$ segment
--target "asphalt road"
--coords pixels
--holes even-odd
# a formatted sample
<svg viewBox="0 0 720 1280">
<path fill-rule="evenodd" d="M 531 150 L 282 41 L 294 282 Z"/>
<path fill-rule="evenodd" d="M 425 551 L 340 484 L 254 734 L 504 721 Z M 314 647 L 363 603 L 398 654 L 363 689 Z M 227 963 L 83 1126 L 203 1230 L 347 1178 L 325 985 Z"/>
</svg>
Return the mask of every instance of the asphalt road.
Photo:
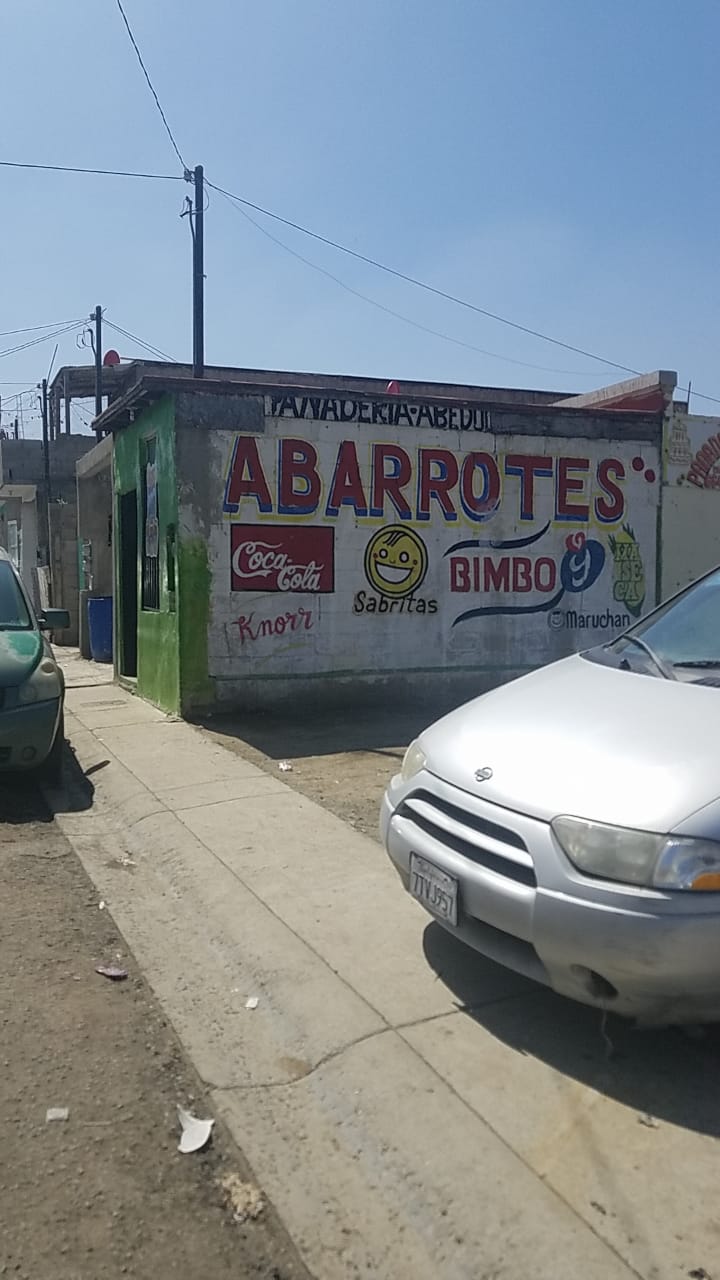
<svg viewBox="0 0 720 1280">
<path fill-rule="evenodd" d="M 196 1155 L 178 1153 L 177 1102 L 205 1117 L 211 1114 L 197 1080 L 107 910 L 100 910 L 97 894 L 34 785 L 6 780 L 0 783 L 0 1107 L 2 1139 L 0 1159 L 0 1274 L 27 1280 L 109 1280 L 129 1276 L 184 1280 L 256 1277 L 266 1280 L 299 1280 L 307 1275 L 269 1205 L 254 1222 L 236 1223 L 220 1182 L 230 1172 L 246 1183 L 252 1178 L 227 1134 L 217 1126 L 211 1147 Z M 100 962 L 127 968 L 129 979 L 115 983 L 94 972 Z M 68 1108 L 68 1120 L 46 1121 L 47 1108 Z M 77 804 L 89 802 L 76 788 Z"/>
</svg>

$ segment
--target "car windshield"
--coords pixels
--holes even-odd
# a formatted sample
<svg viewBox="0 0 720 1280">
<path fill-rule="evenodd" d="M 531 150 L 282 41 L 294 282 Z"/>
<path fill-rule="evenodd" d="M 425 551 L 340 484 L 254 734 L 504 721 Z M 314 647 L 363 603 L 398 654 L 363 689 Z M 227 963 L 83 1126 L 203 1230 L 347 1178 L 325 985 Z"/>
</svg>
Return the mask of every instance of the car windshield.
<svg viewBox="0 0 720 1280">
<path fill-rule="evenodd" d="M 604 648 L 633 664 L 638 661 L 659 676 L 682 678 L 684 669 L 689 673 L 697 669 L 720 668 L 720 569 L 713 572 L 661 607 L 626 633 Z"/>
<path fill-rule="evenodd" d="M 32 621 L 19 583 L 9 562 L 0 559 L 0 631 L 7 630 L 25 630 L 32 628 Z"/>
</svg>

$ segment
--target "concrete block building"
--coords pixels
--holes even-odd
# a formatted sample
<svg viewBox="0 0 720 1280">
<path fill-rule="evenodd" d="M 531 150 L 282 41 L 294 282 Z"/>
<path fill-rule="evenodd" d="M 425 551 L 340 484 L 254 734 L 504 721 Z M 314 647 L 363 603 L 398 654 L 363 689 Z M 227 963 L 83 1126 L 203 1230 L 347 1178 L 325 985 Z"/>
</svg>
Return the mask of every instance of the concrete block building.
<svg viewBox="0 0 720 1280">
<path fill-rule="evenodd" d="M 167 710 L 189 716 L 215 710 L 406 695 L 415 698 L 437 681 L 459 698 L 610 636 L 655 603 L 658 587 L 658 537 L 664 416 L 675 384 L 674 375 L 652 375 L 588 397 L 431 383 L 388 384 L 385 380 L 211 368 L 198 380 L 187 367 L 137 364 L 126 369 L 113 401 L 93 426 L 114 438 L 112 472 L 115 578 L 115 659 L 119 676 L 137 682 L 138 692 Z"/>
</svg>

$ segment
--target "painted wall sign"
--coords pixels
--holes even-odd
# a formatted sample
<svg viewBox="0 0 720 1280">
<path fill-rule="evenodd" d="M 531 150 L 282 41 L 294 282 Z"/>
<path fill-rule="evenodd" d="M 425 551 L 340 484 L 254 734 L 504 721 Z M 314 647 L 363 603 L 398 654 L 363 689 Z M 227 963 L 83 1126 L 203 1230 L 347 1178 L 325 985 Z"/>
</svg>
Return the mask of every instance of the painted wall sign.
<svg viewBox="0 0 720 1280">
<path fill-rule="evenodd" d="M 288 516 L 334 520 L 347 508 L 358 521 L 394 520 L 422 524 L 435 520 L 449 524 L 461 521 L 484 524 L 497 518 L 502 502 L 514 520 L 526 525 L 537 521 L 539 507 L 550 501 L 555 521 L 615 525 L 625 516 L 625 482 L 630 468 L 643 472 L 645 482 L 655 483 L 657 471 L 640 456 L 628 461 L 619 456 L 577 457 L 560 450 L 557 455 L 513 449 L 499 453 L 474 449 L 462 452 L 445 447 L 416 445 L 412 448 L 385 441 L 368 444 L 342 436 L 328 443 L 321 456 L 313 441 L 286 435 L 273 442 L 249 435 L 237 435 L 233 445 L 224 488 L 223 512 L 253 518 Z"/>
<path fill-rule="evenodd" d="M 311 609 L 300 606 L 294 611 L 289 611 L 270 617 L 257 617 L 254 611 L 249 614 L 242 614 L 235 620 L 241 644 L 248 642 L 255 642 L 265 637 L 282 637 L 299 631 L 306 632 L 313 628 L 313 614 Z"/>
<path fill-rule="evenodd" d="M 691 486 L 703 489 L 720 489 L 720 418 L 674 413 L 666 429 L 665 451 L 668 483 Z"/>
<path fill-rule="evenodd" d="M 281 419 L 286 418 L 315 420 L 323 422 L 354 423 L 371 426 L 408 427 L 428 427 L 436 430 L 459 431 L 488 431 L 492 429 L 491 411 L 472 406 L 442 405 L 396 399 L 384 401 L 303 395 L 305 396 L 269 396 L 265 398 L 265 412 L 268 417 Z"/>
<path fill-rule="evenodd" d="M 494 434 L 483 426 L 419 423 L 421 405 L 398 420 L 368 402 L 292 396 L 267 398 L 263 433 L 210 433 L 217 496 L 210 541 L 213 589 L 209 652 L 210 674 L 229 681 L 250 673 L 284 678 L 331 672 L 341 675 L 461 669 L 506 672 L 543 663 L 605 639 L 654 603 L 660 458 L 656 444 L 606 439 L 569 439 L 566 435 Z M 392 409 L 405 403 L 395 396 Z"/>
<path fill-rule="evenodd" d="M 334 591 L 334 529 L 320 528 L 292 525 L 276 525 L 264 536 L 254 524 L 233 525 L 231 532 L 231 591 L 322 593 Z"/>
</svg>

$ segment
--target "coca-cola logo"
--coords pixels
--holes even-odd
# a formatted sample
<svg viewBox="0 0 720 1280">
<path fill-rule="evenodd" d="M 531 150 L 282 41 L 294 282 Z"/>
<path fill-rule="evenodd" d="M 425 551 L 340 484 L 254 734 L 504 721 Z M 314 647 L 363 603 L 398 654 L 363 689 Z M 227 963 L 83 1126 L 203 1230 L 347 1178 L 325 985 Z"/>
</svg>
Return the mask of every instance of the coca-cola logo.
<svg viewBox="0 0 720 1280">
<path fill-rule="evenodd" d="M 276 526 L 268 532 L 253 525 L 233 525 L 231 533 L 231 590 L 238 591 L 328 594 L 334 590 L 334 529 L 303 526 Z"/>
</svg>

